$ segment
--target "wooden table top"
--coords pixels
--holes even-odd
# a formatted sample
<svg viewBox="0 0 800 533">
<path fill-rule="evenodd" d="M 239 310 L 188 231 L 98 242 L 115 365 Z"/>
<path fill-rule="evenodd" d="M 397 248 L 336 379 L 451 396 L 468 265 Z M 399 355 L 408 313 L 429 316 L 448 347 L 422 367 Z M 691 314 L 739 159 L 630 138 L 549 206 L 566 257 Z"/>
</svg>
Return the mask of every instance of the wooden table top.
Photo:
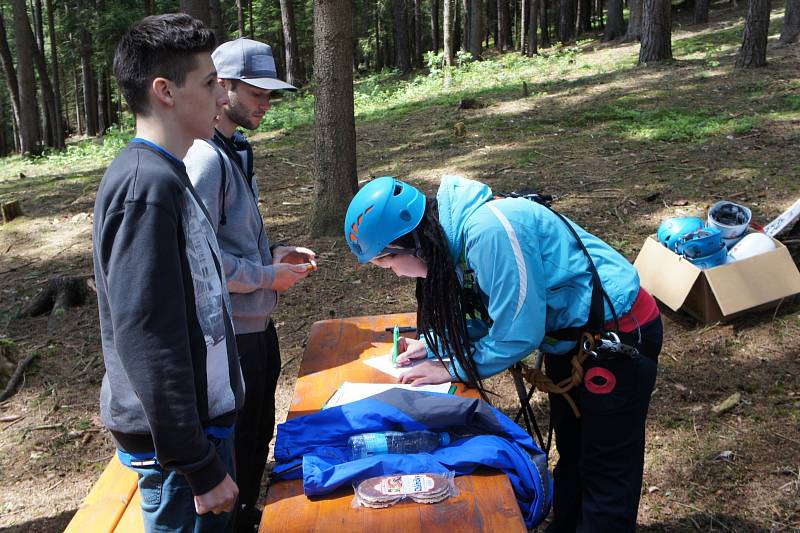
<svg viewBox="0 0 800 533">
<path fill-rule="evenodd" d="M 507 533 L 526 531 L 512 488 L 505 473 L 485 469 L 468 476 L 460 476 L 455 479 L 460 495 L 430 506 L 406 501 L 385 509 L 352 508 L 353 492 L 351 488 L 344 488 L 324 497 L 307 498 L 303 493 L 302 480 L 276 482 L 270 486 L 259 532 L 365 532 L 372 533 L 401 531 L 405 533 L 468 532 L 482 532 L 497 531 Z M 394 378 L 358 361 L 387 353 L 391 350 L 392 332 L 384 330 L 395 325 L 414 326 L 416 316 L 411 313 L 320 321 L 312 325 L 300 369 L 288 419 L 317 412 L 338 388 L 343 381 L 381 383 L 394 383 Z M 460 383 L 456 394 L 477 398 L 477 391 L 465 389 Z"/>
</svg>

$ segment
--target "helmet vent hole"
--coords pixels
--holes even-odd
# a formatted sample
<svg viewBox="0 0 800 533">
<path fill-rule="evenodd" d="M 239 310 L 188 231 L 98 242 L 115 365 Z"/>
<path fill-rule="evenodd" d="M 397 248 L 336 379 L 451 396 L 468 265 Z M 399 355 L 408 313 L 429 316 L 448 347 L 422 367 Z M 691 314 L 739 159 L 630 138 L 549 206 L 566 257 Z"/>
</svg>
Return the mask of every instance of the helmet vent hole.
<svg viewBox="0 0 800 533">
<path fill-rule="evenodd" d="M 394 188 L 393 195 L 394 196 L 399 196 L 401 193 L 403 188 L 401 184 L 396 184 Z"/>
<path fill-rule="evenodd" d="M 407 222 L 411 220 L 411 214 L 406 210 L 402 210 L 399 214 L 399 215 L 402 220 Z"/>
</svg>

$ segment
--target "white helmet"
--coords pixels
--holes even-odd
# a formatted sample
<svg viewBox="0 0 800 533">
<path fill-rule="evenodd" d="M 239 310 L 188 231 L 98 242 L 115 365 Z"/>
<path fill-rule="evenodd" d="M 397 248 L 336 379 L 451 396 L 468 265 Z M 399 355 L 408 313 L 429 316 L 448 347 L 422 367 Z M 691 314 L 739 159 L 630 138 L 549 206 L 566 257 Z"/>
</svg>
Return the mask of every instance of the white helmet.
<svg viewBox="0 0 800 533">
<path fill-rule="evenodd" d="M 751 220 L 751 211 L 748 207 L 728 201 L 723 200 L 716 203 L 710 208 L 707 219 L 707 226 L 715 228 L 719 230 L 723 239 L 733 239 L 739 237 L 745 233 Z"/>
<path fill-rule="evenodd" d="M 776 246 L 772 238 L 763 233 L 758 232 L 749 234 L 742 238 L 728 253 L 729 262 L 745 259 L 751 257 L 773 250 Z"/>
</svg>

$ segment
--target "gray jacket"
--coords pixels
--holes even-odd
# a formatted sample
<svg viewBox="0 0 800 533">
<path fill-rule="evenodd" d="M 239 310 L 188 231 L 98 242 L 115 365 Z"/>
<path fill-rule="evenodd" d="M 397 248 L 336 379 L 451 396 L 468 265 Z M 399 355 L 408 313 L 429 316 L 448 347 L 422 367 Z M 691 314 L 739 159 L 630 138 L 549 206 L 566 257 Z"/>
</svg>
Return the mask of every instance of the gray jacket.
<svg viewBox="0 0 800 533">
<path fill-rule="evenodd" d="M 277 304 L 277 293 L 270 288 L 274 279 L 274 272 L 267 234 L 257 205 L 258 189 L 254 177 L 247 179 L 239 166 L 222 147 L 208 144 L 215 141 L 196 140 L 188 152 L 184 160 L 189 177 L 208 210 L 212 225 L 216 231 L 232 306 L 233 321 L 236 334 L 254 333 L 264 331 L 270 315 Z M 221 162 L 225 165 L 225 183 L 222 187 L 223 173 Z M 224 224 L 221 224 L 221 215 L 224 211 Z M 217 132 L 217 144 L 221 140 Z"/>
</svg>

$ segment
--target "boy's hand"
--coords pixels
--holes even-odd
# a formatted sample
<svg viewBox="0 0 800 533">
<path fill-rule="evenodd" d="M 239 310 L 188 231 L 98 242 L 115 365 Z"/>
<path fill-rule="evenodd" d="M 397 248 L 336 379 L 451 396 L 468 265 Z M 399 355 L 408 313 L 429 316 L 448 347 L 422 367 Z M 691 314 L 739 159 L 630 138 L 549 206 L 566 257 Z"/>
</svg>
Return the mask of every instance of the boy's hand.
<svg viewBox="0 0 800 533">
<path fill-rule="evenodd" d="M 303 278 L 307 277 L 309 273 L 313 268 L 310 269 L 306 266 L 287 263 L 274 264 L 274 271 L 275 275 L 272 284 L 270 288 L 276 291 L 281 292 L 286 291 Z"/>
<path fill-rule="evenodd" d="M 396 362 L 397 366 L 405 366 L 411 364 L 413 359 L 427 358 L 427 349 L 424 343 L 420 340 L 407 338 L 401 336 L 398 341 L 398 354 Z"/>
<path fill-rule="evenodd" d="M 238 487 L 229 475 L 226 475 L 222 482 L 212 489 L 204 494 L 198 496 L 194 496 L 194 501 L 197 514 L 200 515 L 210 512 L 217 514 L 231 512 L 233 509 L 238 497 L 239 491 Z"/>
<path fill-rule="evenodd" d="M 315 252 L 305 247 L 285 246 L 277 246 L 272 250 L 273 264 L 284 263 L 296 264 L 311 263 L 316 266 L 316 256 Z"/>
<path fill-rule="evenodd" d="M 408 371 L 401 375 L 399 379 L 399 383 L 409 384 L 416 386 L 430 384 L 439 384 L 448 382 L 452 380 L 450 373 L 439 361 L 433 360 L 423 362 L 413 367 Z"/>
</svg>

